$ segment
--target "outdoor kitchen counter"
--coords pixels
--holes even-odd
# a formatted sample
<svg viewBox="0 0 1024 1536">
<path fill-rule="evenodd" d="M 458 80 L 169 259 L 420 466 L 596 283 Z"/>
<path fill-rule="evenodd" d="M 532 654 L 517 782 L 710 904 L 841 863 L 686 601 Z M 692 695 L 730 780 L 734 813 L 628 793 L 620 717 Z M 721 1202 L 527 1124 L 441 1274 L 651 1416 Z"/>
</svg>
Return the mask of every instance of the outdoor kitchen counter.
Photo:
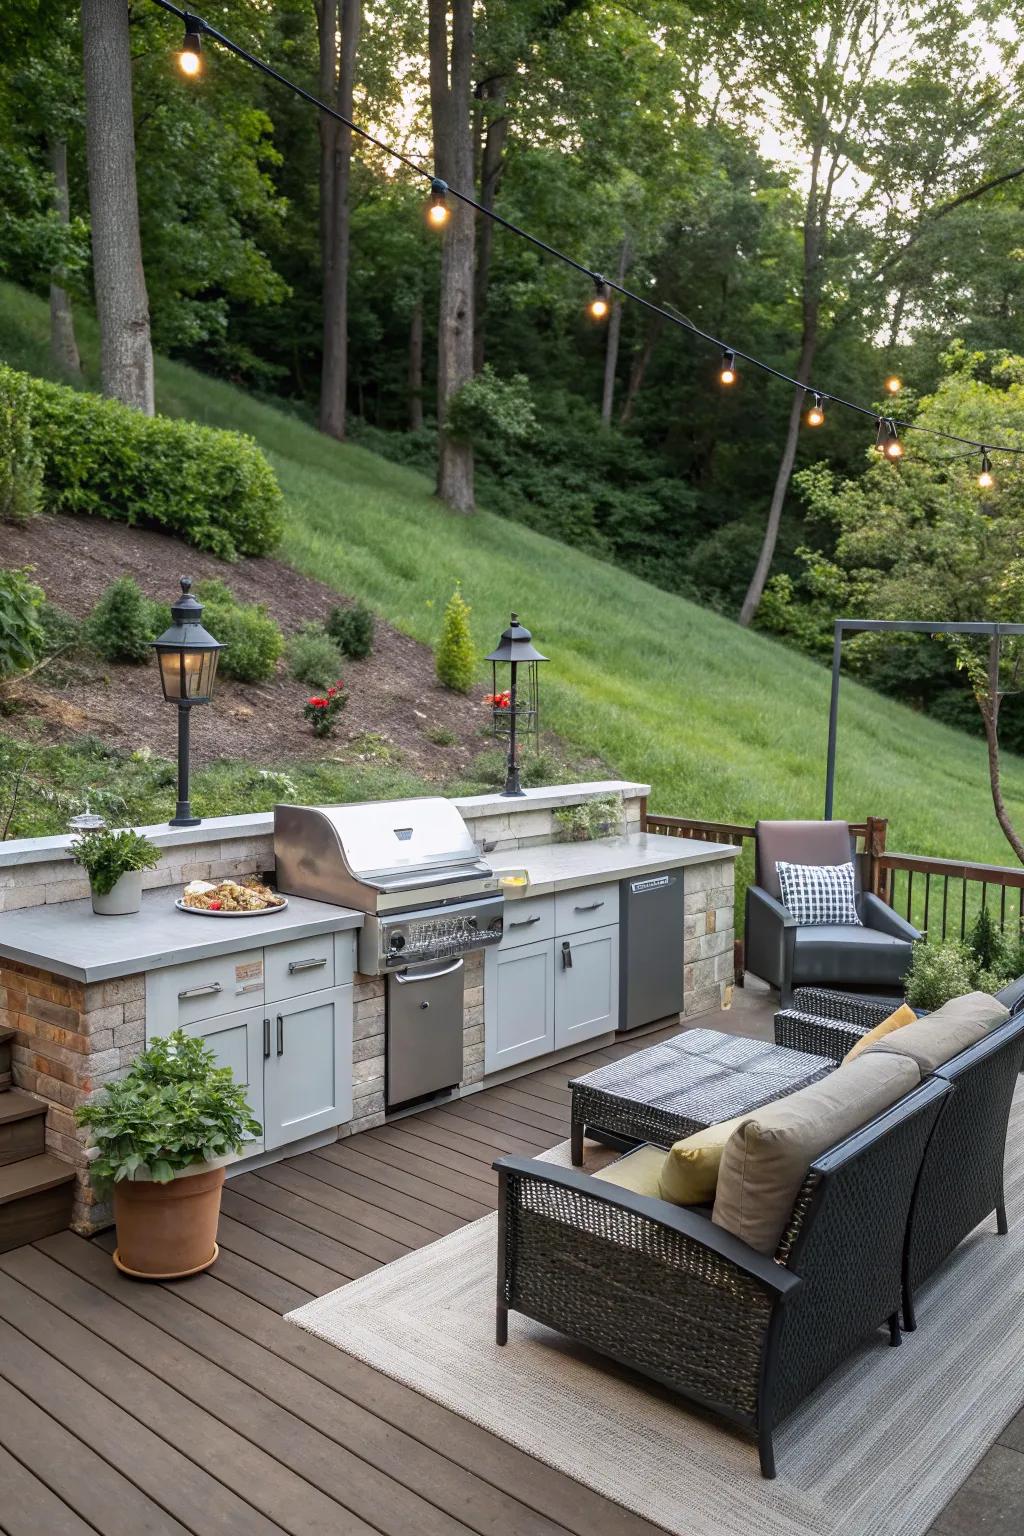
<svg viewBox="0 0 1024 1536">
<path fill-rule="evenodd" d="M 636 833 L 630 835 L 570 843 L 560 843 L 496 852 L 485 855 L 497 874 L 506 869 L 527 869 L 531 883 L 519 890 L 506 890 L 506 897 L 511 900 L 542 895 L 671 869 L 735 858 L 740 853 L 739 847 L 650 833 Z"/>
<path fill-rule="evenodd" d="M 97 916 L 88 900 L 33 907 L 0 915 L 0 955 L 84 983 L 108 980 L 236 951 L 361 927 L 365 914 L 351 909 L 291 896 L 285 909 L 265 915 L 227 919 L 182 912 L 175 907 L 178 888 L 165 888 L 145 894 L 140 913 L 122 916 Z"/>
</svg>

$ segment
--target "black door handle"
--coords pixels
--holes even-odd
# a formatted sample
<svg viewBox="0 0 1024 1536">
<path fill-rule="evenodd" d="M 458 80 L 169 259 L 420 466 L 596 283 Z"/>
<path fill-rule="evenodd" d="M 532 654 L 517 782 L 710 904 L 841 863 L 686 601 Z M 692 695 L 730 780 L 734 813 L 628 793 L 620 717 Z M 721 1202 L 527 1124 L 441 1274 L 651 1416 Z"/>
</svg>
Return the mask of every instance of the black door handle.
<svg viewBox="0 0 1024 1536">
<path fill-rule="evenodd" d="M 263 1053 L 264 1059 L 268 1059 L 271 1053 L 270 1038 L 270 1031 L 271 1021 L 269 1017 L 263 1019 Z"/>
<path fill-rule="evenodd" d="M 562 963 L 563 969 L 570 969 L 573 965 L 573 961 L 570 941 L 567 940 L 562 943 Z"/>
<path fill-rule="evenodd" d="M 276 1053 L 279 1058 L 284 1053 L 284 1025 L 283 1016 L 279 1014 L 276 1018 L 277 1034 L 277 1040 Z"/>
</svg>

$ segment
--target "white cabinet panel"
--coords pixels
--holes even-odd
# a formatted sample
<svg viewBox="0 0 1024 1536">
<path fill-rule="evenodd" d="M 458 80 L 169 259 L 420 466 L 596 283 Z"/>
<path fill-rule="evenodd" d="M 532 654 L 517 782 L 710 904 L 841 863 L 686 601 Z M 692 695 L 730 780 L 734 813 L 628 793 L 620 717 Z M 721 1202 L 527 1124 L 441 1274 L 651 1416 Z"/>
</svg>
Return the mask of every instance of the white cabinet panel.
<svg viewBox="0 0 1024 1536">
<path fill-rule="evenodd" d="M 266 1062 L 264 1089 L 265 1143 L 268 1150 L 338 1126 L 352 1118 L 352 986 L 342 986 L 276 1005 L 270 1014 L 270 1055 Z"/>
<path fill-rule="evenodd" d="M 184 1034 L 203 1039 L 214 1052 L 218 1066 L 231 1068 L 235 1081 L 245 1086 L 247 1099 L 254 1117 L 262 1123 L 264 1119 L 264 1052 L 269 1042 L 269 1028 L 264 1011 L 261 1007 L 241 1012 L 227 1013 L 216 1019 L 185 1025 Z M 250 1155 L 263 1149 L 263 1141 L 246 1142 L 243 1155 Z"/>
<path fill-rule="evenodd" d="M 166 1036 L 179 1027 L 219 1016 L 234 1010 L 242 1011 L 254 1007 L 264 1000 L 264 951 L 260 948 L 236 952 L 151 971 L 146 976 L 146 1037 Z"/>
<path fill-rule="evenodd" d="M 619 910 L 619 894 L 618 885 L 612 881 L 597 885 L 559 892 L 555 897 L 555 934 L 558 938 L 591 929 L 606 927 L 618 922 Z"/>
<path fill-rule="evenodd" d="M 555 1048 L 559 1049 L 613 1030 L 616 1026 L 618 1007 L 618 924 L 603 928 L 587 931 L 568 938 L 555 940 Z"/>
<path fill-rule="evenodd" d="M 550 895 L 535 897 L 518 898 L 506 901 L 504 913 L 501 949 L 507 950 L 516 946 L 550 940 L 554 933 L 554 897 Z"/>
<path fill-rule="evenodd" d="M 491 1073 L 554 1050 L 554 950 L 550 938 L 536 943 L 488 951 L 485 961 L 485 1073 Z"/>
</svg>

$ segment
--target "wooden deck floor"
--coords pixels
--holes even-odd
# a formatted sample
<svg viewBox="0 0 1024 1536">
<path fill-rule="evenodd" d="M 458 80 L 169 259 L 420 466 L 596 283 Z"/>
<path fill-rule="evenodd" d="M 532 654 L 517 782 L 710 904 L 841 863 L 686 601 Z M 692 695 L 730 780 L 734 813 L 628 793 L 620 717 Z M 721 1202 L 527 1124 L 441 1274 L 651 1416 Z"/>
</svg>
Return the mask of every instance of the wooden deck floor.
<svg viewBox="0 0 1024 1536">
<path fill-rule="evenodd" d="M 89 1242 L 67 1233 L 0 1256 L 0 1532 L 8 1536 L 372 1536 L 655 1536 L 658 1529 L 441 1407 L 283 1321 L 282 1313 L 494 1209 L 497 1183 L 489 1163 L 501 1152 L 537 1153 L 568 1136 L 568 1076 L 652 1042 L 648 1035 L 229 1181 L 225 1192 L 220 1261 L 210 1273 L 176 1285 L 148 1286 L 124 1280 L 109 1263 L 110 1236 Z M 1018 1531 L 1024 1527 L 1024 1416 L 988 1455 L 934 1528 L 936 1533 Z M 750 996 L 729 1014 L 699 1022 L 751 1034 L 768 1033 L 771 1015 L 765 1000 Z"/>
</svg>

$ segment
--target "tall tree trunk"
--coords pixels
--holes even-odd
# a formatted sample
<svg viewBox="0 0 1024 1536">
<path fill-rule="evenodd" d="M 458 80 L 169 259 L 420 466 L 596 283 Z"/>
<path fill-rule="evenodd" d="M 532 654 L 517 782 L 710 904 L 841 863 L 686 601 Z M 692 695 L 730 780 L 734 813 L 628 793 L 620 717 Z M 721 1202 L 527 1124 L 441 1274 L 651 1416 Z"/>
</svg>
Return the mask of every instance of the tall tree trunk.
<svg viewBox="0 0 1024 1536">
<path fill-rule="evenodd" d="M 473 375 L 473 301 L 475 224 L 473 210 L 455 198 L 450 200 L 450 217 L 444 233 L 441 264 L 438 351 L 438 404 L 439 450 L 437 495 L 454 510 L 468 514 L 474 510 L 474 472 L 472 444 L 453 438 L 446 430 L 448 403 L 456 392 Z M 473 46 L 473 0 L 449 0 L 452 17 L 449 56 L 447 0 L 428 0 L 428 34 L 432 128 L 437 173 L 448 183 L 464 191 L 473 187 L 473 146 L 470 115 L 471 73 Z"/>
<path fill-rule="evenodd" d="M 485 332 L 494 231 L 493 220 L 483 216 L 479 225 L 474 298 L 474 369 L 481 370 L 485 360 L 486 337 Z M 492 210 L 504 166 L 504 151 L 510 121 L 503 111 L 496 116 L 486 116 L 480 161 L 479 200 L 485 209 Z M 482 84 L 477 90 L 481 101 L 504 103 L 507 87 L 505 79 L 498 77 Z"/>
<path fill-rule="evenodd" d="M 81 374 L 81 361 L 75 333 L 70 296 L 60 284 L 51 280 L 49 293 L 50 313 L 50 347 L 52 359 L 61 372 L 71 375 Z M 49 142 L 50 165 L 54 178 L 54 207 L 60 223 L 66 227 L 70 222 L 70 203 L 67 166 L 67 147 L 65 139 L 53 137 Z"/>
<path fill-rule="evenodd" d="M 323 277 L 323 346 L 319 422 L 320 431 L 343 441 L 346 431 L 348 333 L 347 328 L 347 298 L 350 222 L 349 196 L 352 152 L 352 132 L 347 126 L 334 122 L 333 153 L 329 166 L 322 168 L 321 186 L 326 176 L 331 180 L 326 227 L 326 261 Z M 347 117 L 352 116 L 356 57 L 361 23 L 362 0 L 340 0 L 341 39 L 335 102 L 338 111 Z M 325 12 L 334 8 L 327 0 L 322 0 Z"/>
<path fill-rule="evenodd" d="M 319 175 L 319 227 L 321 254 L 322 295 L 325 291 L 331 252 L 335 182 L 335 149 L 339 124 L 325 113 L 320 113 L 318 123 L 320 146 Z M 337 87 L 338 67 L 338 0 L 314 0 L 317 22 L 318 50 L 318 95 L 323 102 L 333 103 Z"/>
<path fill-rule="evenodd" d="M 408 418 L 410 431 L 419 431 L 423 425 L 423 300 L 418 296 L 410 318 L 408 356 Z"/>
<path fill-rule="evenodd" d="M 1018 859 L 1024 864 L 1024 846 L 1011 821 L 1002 792 L 998 722 L 1001 699 L 999 684 L 1000 654 L 1000 637 L 994 634 L 989 641 L 987 697 L 978 694 L 977 699 L 983 721 L 986 739 L 991 793 L 996 816 L 1001 829 Z"/>
<path fill-rule="evenodd" d="M 633 417 L 636 401 L 640 391 L 657 342 L 667 322 L 664 316 L 656 313 L 650 320 L 642 347 L 634 357 L 619 419 L 620 425 L 626 425 Z"/>
<path fill-rule="evenodd" d="M 610 428 L 613 410 L 615 385 L 617 373 L 622 315 L 622 302 L 617 296 L 613 301 L 607 329 L 601 415 L 603 428 Z M 617 270 L 617 283 L 623 285 L 628 265 L 628 238 L 623 238 L 620 248 Z"/>
<path fill-rule="evenodd" d="M 82 0 L 83 53 L 86 109 L 86 137 L 95 295 L 101 342 L 101 385 L 103 392 L 151 415 L 154 410 L 154 379 L 147 291 L 142 259 L 136 182 L 129 16 L 126 0 Z"/>
</svg>

